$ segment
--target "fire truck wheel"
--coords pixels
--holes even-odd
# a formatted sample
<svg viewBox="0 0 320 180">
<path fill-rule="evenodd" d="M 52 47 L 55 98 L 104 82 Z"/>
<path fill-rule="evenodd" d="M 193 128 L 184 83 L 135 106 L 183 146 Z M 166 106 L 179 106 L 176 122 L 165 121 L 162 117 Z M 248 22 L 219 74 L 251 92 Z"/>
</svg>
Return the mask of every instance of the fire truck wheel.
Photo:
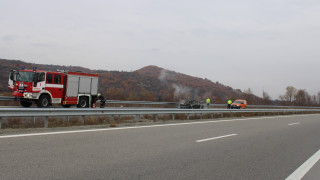
<svg viewBox="0 0 320 180">
<path fill-rule="evenodd" d="M 48 107 L 50 104 L 50 97 L 51 96 L 47 95 L 44 94 L 43 96 L 42 94 L 37 102 L 37 106 L 40 107 Z"/>
<path fill-rule="evenodd" d="M 32 101 L 31 101 L 24 99 L 20 99 L 20 104 L 24 107 L 30 107 L 32 105 Z"/>
<path fill-rule="evenodd" d="M 77 106 L 79 108 L 88 108 L 89 106 L 89 101 L 87 97 L 80 97 L 79 102 Z"/>
</svg>

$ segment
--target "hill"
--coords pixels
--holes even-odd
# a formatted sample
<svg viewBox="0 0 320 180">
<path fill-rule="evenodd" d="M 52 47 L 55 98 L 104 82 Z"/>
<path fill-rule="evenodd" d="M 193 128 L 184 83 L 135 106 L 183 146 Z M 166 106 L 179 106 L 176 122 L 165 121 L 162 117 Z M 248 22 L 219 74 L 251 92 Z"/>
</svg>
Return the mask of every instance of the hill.
<svg viewBox="0 0 320 180">
<path fill-rule="evenodd" d="M 99 73 L 99 92 L 102 92 L 108 99 L 121 100 L 133 100 L 156 101 L 178 101 L 182 99 L 188 99 L 203 100 L 208 97 L 211 98 L 214 103 L 224 103 L 229 99 L 245 98 L 252 104 L 260 104 L 262 99 L 252 94 L 247 94 L 224 85 L 218 82 L 213 82 L 207 79 L 191 76 L 168 70 L 155 66 L 147 66 L 133 72 L 117 71 L 93 70 L 77 66 L 65 66 L 27 63 L 19 60 L 12 60 L 0 59 L 0 93 L 2 94 L 9 91 L 7 86 L 9 71 L 13 69 L 19 69 L 24 65 L 28 70 L 35 66 L 39 69 L 44 70 L 55 71 L 58 69 L 73 71 L 79 71 L 91 73 Z"/>
</svg>

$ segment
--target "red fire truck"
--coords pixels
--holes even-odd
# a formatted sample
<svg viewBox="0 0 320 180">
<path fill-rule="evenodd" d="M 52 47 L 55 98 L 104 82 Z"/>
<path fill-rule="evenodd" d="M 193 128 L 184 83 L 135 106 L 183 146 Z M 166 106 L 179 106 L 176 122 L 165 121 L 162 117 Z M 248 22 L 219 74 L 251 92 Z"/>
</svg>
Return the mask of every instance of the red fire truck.
<svg viewBox="0 0 320 180">
<path fill-rule="evenodd" d="M 47 107 L 53 104 L 60 104 L 65 107 L 69 107 L 72 105 L 76 105 L 80 108 L 88 108 L 93 102 L 97 95 L 98 87 L 98 81 L 99 75 L 79 72 L 70 72 L 57 70 L 56 72 L 42 71 L 36 70 L 36 67 L 32 70 L 25 70 L 24 68 L 21 70 L 12 70 L 10 73 L 9 80 L 8 84 L 10 89 L 13 91 L 12 95 L 20 99 L 21 105 L 25 107 L 30 107 L 34 102 L 39 107 Z"/>
</svg>

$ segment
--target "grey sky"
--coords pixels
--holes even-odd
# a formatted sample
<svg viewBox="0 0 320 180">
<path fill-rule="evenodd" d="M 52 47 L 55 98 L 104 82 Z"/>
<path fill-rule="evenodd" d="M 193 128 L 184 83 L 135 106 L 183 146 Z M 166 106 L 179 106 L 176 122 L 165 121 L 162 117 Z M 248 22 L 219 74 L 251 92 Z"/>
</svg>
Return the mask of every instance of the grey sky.
<svg viewBox="0 0 320 180">
<path fill-rule="evenodd" d="M 243 90 L 250 87 L 256 95 L 261 96 L 263 89 L 275 98 L 284 93 L 286 86 L 291 85 L 297 88 L 306 89 L 311 95 L 320 91 L 318 70 L 320 66 L 320 0 L 164 0 L 49 0 L 0 0 L 0 58 L 17 59 L 36 63 L 70 65 L 77 65 L 95 69 L 132 71 L 148 65 L 156 65 L 171 70 L 220 82 L 226 85 Z"/>
</svg>

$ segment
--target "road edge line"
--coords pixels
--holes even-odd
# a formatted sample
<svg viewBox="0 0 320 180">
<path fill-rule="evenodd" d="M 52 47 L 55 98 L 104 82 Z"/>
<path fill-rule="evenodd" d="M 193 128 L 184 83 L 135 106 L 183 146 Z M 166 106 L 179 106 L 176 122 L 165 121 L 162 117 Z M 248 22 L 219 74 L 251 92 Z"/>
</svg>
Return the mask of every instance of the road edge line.
<svg viewBox="0 0 320 180">
<path fill-rule="evenodd" d="M 303 178 L 312 167 L 319 161 L 320 157 L 320 149 L 314 154 L 298 168 L 289 176 L 285 179 L 288 180 L 297 180 Z"/>
<path fill-rule="evenodd" d="M 188 125 L 195 124 L 199 124 L 214 123 L 218 123 L 240 121 L 258 120 L 263 119 L 272 119 L 282 117 L 280 118 L 291 117 L 293 116 L 273 116 L 267 117 L 263 116 L 265 117 L 258 117 L 242 118 L 230 119 L 222 120 L 216 119 L 218 120 L 204 121 L 192 122 L 182 123 L 166 124 L 142 126 L 121 127 L 113 128 L 105 128 L 80 130 L 76 130 L 60 131 L 54 132 L 34 133 L 24 134 L 4 135 L 0 135 L 0 139 L 11 138 L 24 137 L 37 136 L 48 135 L 67 134 L 75 133 L 92 132 L 106 131 L 121 130 L 130 129 L 149 128 L 157 127 L 174 126 Z M 308 115 L 292 115 L 295 116 L 310 116 Z"/>
</svg>

